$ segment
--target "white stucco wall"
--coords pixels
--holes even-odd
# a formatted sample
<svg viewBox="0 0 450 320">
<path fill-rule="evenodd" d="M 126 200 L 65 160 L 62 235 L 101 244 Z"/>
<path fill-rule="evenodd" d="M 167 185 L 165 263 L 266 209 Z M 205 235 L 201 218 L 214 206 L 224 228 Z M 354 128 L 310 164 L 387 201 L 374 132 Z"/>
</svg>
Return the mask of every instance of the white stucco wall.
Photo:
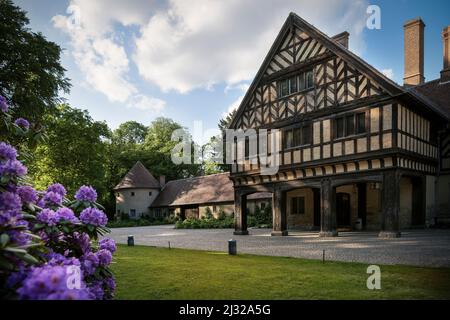
<svg viewBox="0 0 450 320">
<path fill-rule="evenodd" d="M 125 213 L 130 215 L 130 219 L 136 219 L 140 217 L 149 213 L 149 207 L 155 199 L 159 193 L 159 189 L 141 188 L 143 189 L 123 189 L 116 192 L 116 215 L 120 210 L 120 213 Z M 137 214 L 133 217 L 130 213 L 133 208 Z M 134 196 L 131 194 L 134 193 Z M 149 194 L 151 191 L 151 195 Z"/>
</svg>

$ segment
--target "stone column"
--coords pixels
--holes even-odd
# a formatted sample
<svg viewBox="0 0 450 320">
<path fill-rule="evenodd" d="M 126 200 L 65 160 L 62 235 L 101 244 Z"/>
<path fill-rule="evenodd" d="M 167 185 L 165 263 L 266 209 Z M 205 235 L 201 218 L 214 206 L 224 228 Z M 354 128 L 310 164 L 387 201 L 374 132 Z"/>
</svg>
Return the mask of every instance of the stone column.
<svg viewBox="0 0 450 320">
<path fill-rule="evenodd" d="M 273 236 L 288 236 L 287 225 L 286 199 L 286 192 L 278 189 L 275 189 L 272 196 L 273 220 L 273 230 L 271 234 Z"/>
<path fill-rule="evenodd" d="M 399 220 L 400 198 L 400 173 L 396 170 L 391 170 L 383 173 L 382 196 L 381 202 L 382 212 L 382 219 L 381 230 L 378 237 L 387 238 L 396 238 L 401 236 L 399 229 Z"/>
<path fill-rule="evenodd" d="M 323 179 L 321 182 L 321 230 L 319 234 L 320 237 L 334 237 L 339 235 L 336 229 L 337 225 L 336 214 L 336 205 L 335 188 L 332 186 L 331 179 Z"/>
<path fill-rule="evenodd" d="M 234 194 L 235 202 L 234 206 L 235 208 L 234 212 L 235 220 L 235 228 L 234 235 L 248 235 L 247 224 L 247 196 L 238 191 L 235 190 Z"/>
</svg>

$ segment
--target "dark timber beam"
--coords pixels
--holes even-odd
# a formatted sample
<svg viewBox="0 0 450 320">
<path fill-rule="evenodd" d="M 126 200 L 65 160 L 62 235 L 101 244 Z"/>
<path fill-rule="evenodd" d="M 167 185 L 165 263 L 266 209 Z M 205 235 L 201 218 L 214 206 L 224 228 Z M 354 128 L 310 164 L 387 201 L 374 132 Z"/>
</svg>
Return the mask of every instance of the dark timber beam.
<svg viewBox="0 0 450 320">
<path fill-rule="evenodd" d="M 401 176 L 398 170 L 385 171 L 383 175 L 382 194 L 382 221 L 381 230 L 378 237 L 387 238 L 397 238 L 401 236 L 399 229 L 399 219 L 400 197 L 400 180 Z"/>
<path fill-rule="evenodd" d="M 279 188 L 276 188 L 273 193 L 272 197 L 273 217 L 273 230 L 271 234 L 273 236 L 288 236 L 287 225 L 286 199 L 286 192 Z"/>
<path fill-rule="evenodd" d="M 337 224 L 336 215 L 336 204 L 335 189 L 331 183 L 331 179 L 327 178 L 322 180 L 321 183 L 321 229 L 319 235 L 321 237 L 334 237 L 339 235 L 336 229 Z"/>
<path fill-rule="evenodd" d="M 235 208 L 234 210 L 235 218 L 235 228 L 234 235 L 248 235 L 247 224 L 247 196 L 246 194 L 241 192 L 235 191 L 234 193 L 235 201 L 235 205 L 234 203 Z"/>
</svg>

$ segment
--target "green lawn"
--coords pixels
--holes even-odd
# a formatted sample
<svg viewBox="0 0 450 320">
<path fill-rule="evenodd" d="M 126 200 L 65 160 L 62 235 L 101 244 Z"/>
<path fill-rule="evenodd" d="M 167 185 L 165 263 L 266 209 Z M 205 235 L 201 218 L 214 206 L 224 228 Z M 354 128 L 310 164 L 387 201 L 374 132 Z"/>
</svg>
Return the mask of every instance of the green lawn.
<svg viewBox="0 0 450 320">
<path fill-rule="evenodd" d="M 407 299 L 450 299 L 450 268 L 442 269 L 410 267 L 406 266 L 381 266 L 381 290 L 368 290 L 366 286 L 367 277 L 366 270 L 368 265 L 356 263 L 326 262 L 294 258 L 260 256 L 243 254 L 236 256 L 230 256 L 224 253 L 177 249 L 159 248 L 139 246 L 131 247 L 119 245 L 112 268 L 117 280 L 116 299 Z"/>
</svg>

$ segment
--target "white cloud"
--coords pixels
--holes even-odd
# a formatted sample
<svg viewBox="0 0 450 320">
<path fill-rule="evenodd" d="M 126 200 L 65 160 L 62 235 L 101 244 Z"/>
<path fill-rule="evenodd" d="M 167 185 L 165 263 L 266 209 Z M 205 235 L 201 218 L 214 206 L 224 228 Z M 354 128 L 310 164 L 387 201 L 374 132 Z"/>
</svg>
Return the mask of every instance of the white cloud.
<svg viewBox="0 0 450 320">
<path fill-rule="evenodd" d="M 178 0 L 169 0 L 168 5 L 169 10 L 159 11 L 141 29 L 141 35 L 136 38 L 136 49 L 133 58 L 142 77 L 166 91 L 173 90 L 184 93 L 196 88 L 207 88 L 214 84 L 222 82 L 232 85 L 253 77 L 290 11 L 293 11 L 331 35 L 347 30 L 351 33 L 350 42 L 353 49 L 360 52 L 363 48 L 362 31 L 365 25 L 367 1 L 363 0 L 356 1 L 346 0 L 333 1 L 317 0 L 312 3 L 308 0 L 250 1 L 233 0 L 219 1 L 196 0 L 192 1 Z"/>
<path fill-rule="evenodd" d="M 387 77 L 392 80 L 394 80 L 394 74 L 393 69 L 389 68 L 390 69 L 384 69 L 380 71 Z"/>
<path fill-rule="evenodd" d="M 166 106 L 166 102 L 160 99 L 149 97 L 142 95 L 137 95 L 132 98 L 130 102 L 127 106 L 133 108 L 135 108 L 146 111 L 151 111 L 156 113 L 160 113 L 165 107 Z"/>
<path fill-rule="evenodd" d="M 312 3 L 308 0 L 279 0 L 275 1 L 241 0 L 214 1 L 208 0 L 131 0 L 127 1 L 97 0 L 71 0 L 68 13 L 53 17 L 54 26 L 69 33 L 75 59 L 90 86 L 106 95 L 111 101 L 128 102 L 140 93 L 135 84 L 139 79 L 130 80 L 130 65 L 134 63 L 141 77 L 165 92 L 170 91 L 185 93 L 197 88 L 212 90 L 215 84 L 224 83 L 228 91 L 253 78 L 289 12 L 293 11 L 328 34 L 333 35 L 346 30 L 350 32 L 350 47 L 360 53 L 364 48 L 362 34 L 366 19 L 367 0 L 316 0 Z M 133 36 L 123 37 L 123 29 L 130 30 Z M 129 54 L 125 48 L 132 48 Z"/>
<path fill-rule="evenodd" d="M 68 34 L 70 38 L 71 51 L 76 63 L 82 72 L 87 86 L 102 93 L 112 102 L 127 103 L 127 106 L 136 107 L 140 109 L 150 109 L 160 111 L 165 105 L 164 101 L 154 98 L 143 96 L 134 84 L 129 80 L 128 75 L 130 68 L 130 61 L 118 33 L 114 29 L 114 23 L 119 23 L 124 26 L 139 25 L 147 21 L 150 15 L 141 9 L 142 1 L 130 1 L 126 3 L 121 1 L 104 1 L 72 0 L 67 10 L 67 15 L 58 15 L 52 18 L 54 26 Z"/>
</svg>

